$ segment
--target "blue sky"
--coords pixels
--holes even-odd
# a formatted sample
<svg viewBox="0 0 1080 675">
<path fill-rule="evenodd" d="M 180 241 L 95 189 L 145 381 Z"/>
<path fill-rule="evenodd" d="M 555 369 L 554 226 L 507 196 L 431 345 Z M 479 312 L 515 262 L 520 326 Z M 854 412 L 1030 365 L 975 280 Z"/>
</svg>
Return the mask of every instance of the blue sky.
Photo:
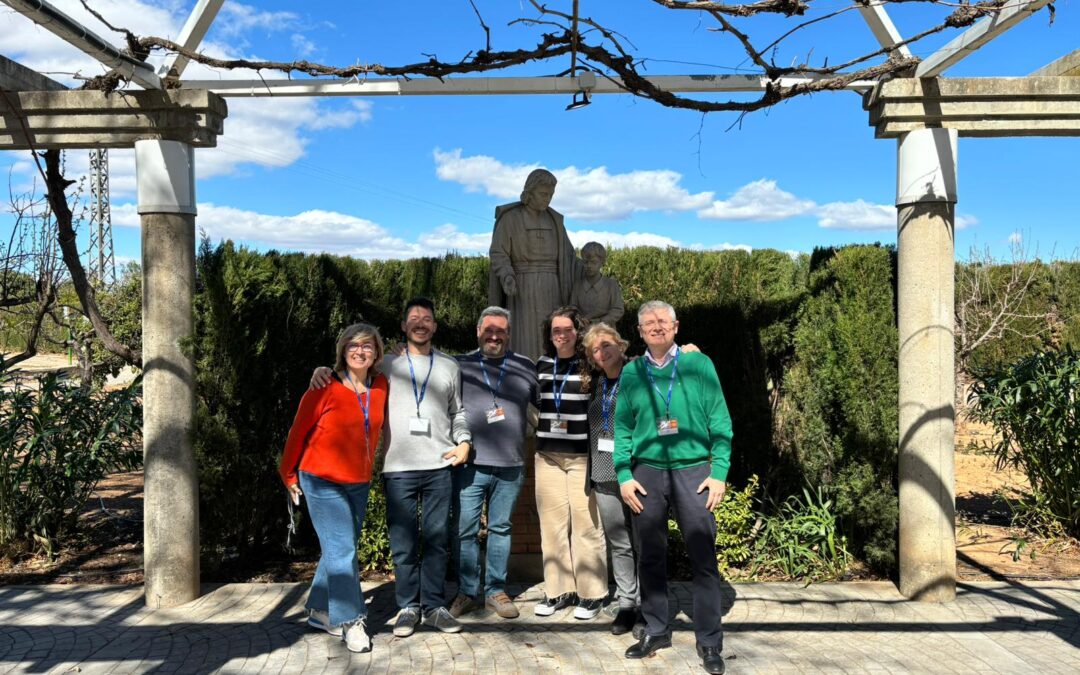
<svg viewBox="0 0 1080 675">
<path fill-rule="evenodd" d="M 895 240 L 895 140 L 875 140 L 858 95 L 843 91 L 797 99 L 738 121 L 732 113 L 703 116 L 627 96 L 598 96 L 584 109 L 564 112 L 569 96 L 232 99 L 219 147 L 196 152 L 198 224 L 212 239 L 230 238 L 260 249 L 322 251 L 371 258 L 486 252 L 494 206 L 517 198 L 524 175 L 535 166 L 550 168 L 560 179 L 553 206 L 563 212 L 576 245 L 594 239 L 617 246 L 639 244 L 810 251 L 814 246 Z M 483 46 L 483 34 L 467 0 L 335 3 L 227 2 L 203 46 L 211 55 L 288 60 L 303 58 L 339 65 L 363 62 L 394 64 L 421 61 L 428 52 L 450 61 Z M 1073 257 L 1078 246 L 1076 193 L 1080 139 L 1070 138 L 960 139 L 957 255 L 963 259 L 974 245 L 1006 257 L 1011 241 L 1022 240 L 1031 255 Z M 715 22 L 694 12 L 672 12 L 645 0 L 582 0 L 582 12 L 627 35 L 654 74 L 751 72 L 735 40 L 711 30 Z M 1080 0 L 1058 0 L 1054 24 L 1044 10 L 948 71 L 951 76 L 1023 76 L 1080 46 Z M 103 70 L 71 47 L 6 9 L 0 13 L 0 52 L 65 82 Z M 778 64 L 812 53 L 814 63 L 835 63 L 877 48 L 860 16 L 850 12 L 801 33 L 776 52 Z M 194 3 L 164 0 L 96 0 L 90 3 L 112 21 L 141 33 L 175 37 Z M 115 250 L 120 259 L 139 259 L 139 234 L 134 202 L 134 164 L 130 150 L 111 152 Z M 519 0 L 476 0 L 498 50 L 534 45 L 539 28 L 506 23 L 536 12 Z M 948 13 L 950 8 L 912 4 L 889 8 L 902 35 L 912 35 Z M 34 176 L 28 152 L 6 152 L 0 158 L 14 188 L 25 188 Z M 758 40 L 777 36 L 793 24 L 779 17 L 759 17 L 736 23 Z M 111 40 L 113 35 L 87 15 L 76 0 L 55 3 Z M 554 74 L 570 65 L 564 60 L 501 73 L 520 75 Z M 950 31 L 913 46 L 914 53 L 925 57 L 956 34 Z M 249 77 L 243 74 L 218 74 L 193 64 L 186 78 Z M 67 160 L 75 173 L 87 165 L 87 152 L 71 152 Z M 810 17 L 849 6 L 833 0 L 819 4 Z M 10 231 L 11 216 L 0 216 L 0 235 Z M 550 6 L 566 10 L 570 1 L 552 1 Z"/>
</svg>

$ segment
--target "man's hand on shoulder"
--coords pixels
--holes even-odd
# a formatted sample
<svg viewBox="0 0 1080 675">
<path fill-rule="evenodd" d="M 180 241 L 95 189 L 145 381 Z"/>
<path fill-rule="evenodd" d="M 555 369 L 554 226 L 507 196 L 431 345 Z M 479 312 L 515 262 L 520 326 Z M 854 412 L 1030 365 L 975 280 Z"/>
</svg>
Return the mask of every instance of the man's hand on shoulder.
<svg viewBox="0 0 1080 675">
<path fill-rule="evenodd" d="M 726 489 L 726 482 L 709 477 L 698 486 L 697 493 L 700 494 L 707 489 L 709 493 L 706 505 L 707 510 L 712 511 L 718 506 L 723 499 Z"/>
<path fill-rule="evenodd" d="M 327 367 L 317 367 L 314 371 L 309 384 L 309 390 L 321 389 L 329 384 L 332 378 L 331 377 L 333 370 Z"/>
</svg>

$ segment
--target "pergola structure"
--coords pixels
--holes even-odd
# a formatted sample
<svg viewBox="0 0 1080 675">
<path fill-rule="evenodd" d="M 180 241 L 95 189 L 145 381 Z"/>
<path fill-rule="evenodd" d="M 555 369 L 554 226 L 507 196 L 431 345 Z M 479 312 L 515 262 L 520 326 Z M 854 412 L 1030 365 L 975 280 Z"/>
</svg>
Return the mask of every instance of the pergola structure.
<svg viewBox="0 0 1080 675">
<path fill-rule="evenodd" d="M 43 0 L 0 0 L 144 89 L 113 92 L 72 91 L 7 59 L 0 60 L 0 116 L 0 149 L 135 148 L 139 211 L 142 229 L 145 492 L 144 557 L 146 603 L 152 607 L 175 606 L 199 595 L 198 481 L 192 441 L 195 415 L 194 368 L 191 354 L 181 347 L 192 333 L 196 203 L 193 147 L 212 147 L 223 130 L 227 97 L 430 95 L 598 94 L 625 93 L 616 83 L 586 72 L 576 77 L 481 77 L 353 80 L 303 79 L 202 81 L 182 79 L 189 59 L 174 53 L 156 70 L 128 55 Z M 954 523 L 954 241 L 958 136 L 1080 136 L 1080 50 L 1022 78 L 942 78 L 947 69 L 1048 4 L 1050 0 L 1020 0 L 972 26 L 920 63 L 911 76 L 884 81 L 855 81 L 847 87 L 860 92 L 878 138 L 897 138 L 899 404 L 900 591 L 908 598 L 943 602 L 955 597 L 956 567 Z M 649 77 L 656 85 L 673 92 L 759 92 L 769 84 L 767 77 L 750 75 Z M 191 51 L 198 48 L 224 0 L 199 0 L 176 42 Z M 911 55 L 882 4 L 871 3 L 859 10 L 881 47 Z"/>
</svg>

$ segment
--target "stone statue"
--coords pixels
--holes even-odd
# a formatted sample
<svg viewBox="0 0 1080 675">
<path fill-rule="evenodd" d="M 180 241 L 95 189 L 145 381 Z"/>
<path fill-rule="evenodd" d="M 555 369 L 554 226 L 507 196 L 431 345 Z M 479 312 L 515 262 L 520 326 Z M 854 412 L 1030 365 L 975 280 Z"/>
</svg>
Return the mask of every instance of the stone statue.
<svg viewBox="0 0 1080 675">
<path fill-rule="evenodd" d="M 569 304 L 573 288 L 581 277 L 581 264 L 567 235 L 563 222 L 563 216 L 549 207 L 557 181 L 553 174 L 543 169 L 535 169 L 527 178 L 519 202 L 497 206 L 490 253 L 489 303 L 509 309 L 512 314 L 512 350 L 535 360 L 541 355 L 545 337 L 541 335 L 543 322 L 554 309 Z"/>
<path fill-rule="evenodd" d="M 580 252 L 585 276 L 573 287 L 570 304 L 575 305 L 591 323 L 604 322 L 614 327 L 624 313 L 624 308 L 620 285 L 613 277 L 601 275 L 601 270 L 606 262 L 607 252 L 604 246 L 597 242 L 587 242 Z"/>
</svg>

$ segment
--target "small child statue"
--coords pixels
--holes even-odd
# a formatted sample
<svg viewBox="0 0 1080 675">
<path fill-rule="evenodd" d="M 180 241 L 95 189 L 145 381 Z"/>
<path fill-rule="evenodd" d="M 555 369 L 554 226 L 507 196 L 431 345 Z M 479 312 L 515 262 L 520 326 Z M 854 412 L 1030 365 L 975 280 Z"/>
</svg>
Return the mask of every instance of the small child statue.
<svg viewBox="0 0 1080 675">
<path fill-rule="evenodd" d="M 603 245 L 595 241 L 586 243 L 581 252 L 584 274 L 584 278 L 579 278 L 571 293 L 571 305 L 575 305 L 591 323 L 604 322 L 614 327 L 624 313 L 624 305 L 619 283 L 613 277 L 601 275 L 601 270 L 606 262 L 607 252 Z"/>
</svg>

